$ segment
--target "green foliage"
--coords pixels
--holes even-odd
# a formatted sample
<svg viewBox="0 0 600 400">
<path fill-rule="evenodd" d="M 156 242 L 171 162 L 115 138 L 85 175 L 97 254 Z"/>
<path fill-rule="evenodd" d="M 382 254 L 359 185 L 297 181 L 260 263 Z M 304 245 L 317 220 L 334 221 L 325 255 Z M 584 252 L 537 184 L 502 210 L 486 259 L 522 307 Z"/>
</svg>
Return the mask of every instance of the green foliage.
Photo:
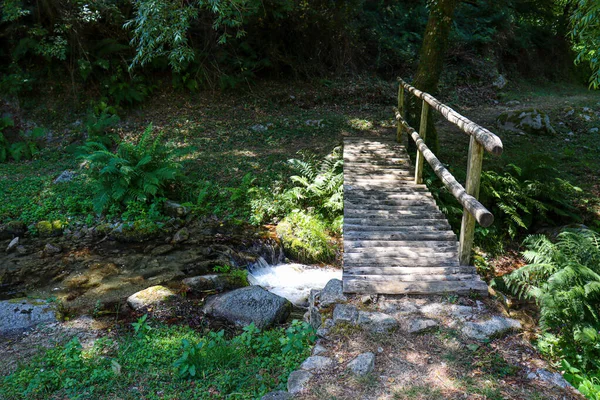
<svg viewBox="0 0 600 400">
<path fill-rule="evenodd" d="M 168 185 L 175 183 L 180 179 L 181 164 L 175 161 L 175 152 L 165 145 L 160 135 L 152 141 L 152 125 L 148 125 L 137 144 L 122 142 L 114 154 L 102 144 L 97 142 L 87 142 L 83 149 L 86 155 L 81 156 L 89 165 L 89 173 L 96 181 L 96 196 L 93 201 L 96 211 L 100 212 L 113 205 L 119 208 L 124 206 L 131 202 L 149 202 L 158 197 L 162 197 L 168 191 Z"/>
<path fill-rule="evenodd" d="M 572 378 L 578 380 L 573 374 L 579 369 L 592 377 L 596 383 L 600 372 L 600 312 L 598 306 L 600 302 L 600 235 L 590 230 L 566 231 L 559 234 L 555 244 L 544 236 L 531 236 L 524 242 L 528 249 L 523 254 L 529 264 L 503 277 L 506 285 L 516 295 L 535 299 L 540 308 L 540 326 L 544 333 L 540 338 L 539 345 L 544 352 L 563 358 Z"/>
<path fill-rule="evenodd" d="M 571 0 L 574 6 L 574 11 L 570 17 L 572 28 L 571 36 L 574 41 L 574 47 L 577 53 L 576 63 L 585 62 L 589 62 L 591 68 L 593 73 L 590 79 L 590 87 L 596 89 L 600 89 L 600 3 L 594 0 Z"/>
<path fill-rule="evenodd" d="M 292 212 L 279 223 L 276 230 L 278 235 L 281 239 L 285 252 L 289 257 L 304 263 L 326 263 L 335 260 L 338 252 L 338 247 L 336 242 L 331 236 L 331 232 L 325 222 L 316 215 L 309 214 L 303 211 L 297 210 Z"/>
<path fill-rule="evenodd" d="M 480 201 L 495 215 L 495 222 L 492 229 L 496 229 L 496 235 L 501 237 L 505 235 L 512 239 L 534 227 L 547 224 L 569 223 L 581 221 L 574 206 L 574 199 L 581 193 L 581 189 L 558 177 L 558 171 L 547 164 L 540 157 L 531 157 L 530 161 L 521 167 L 509 163 L 503 173 L 491 171 L 483 171 L 482 177 Z"/>
<path fill-rule="evenodd" d="M 0 120 L 0 163 L 5 162 L 10 158 L 17 162 L 24 160 L 29 160 L 39 153 L 40 143 L 40 139 L 46 135 L 46 131 L 42 127 L 37 127 L 26 133 L 21 131 L 19 135 L 22 140 L 10 144 L 2 132 L 5 128 L 14 126 L 14 121 L 9 117 L 2 117 Z"/>
<path fill-rule="evenodd" d="M 285 389 L 287 377 L 309 354 L 310 346 L 315 340 L 313 329 L 305 323 L 295 321 L 286 329 L 280 328 L 263 332 L 250 324 L 240 335 L 229 338 L 222 332 L 203 335 L 188 327 L 170 327 L 158 325 L 149 330 L 144 328 L 149 322 L 143 317 L 135 324 L 142 323 L 136 333 L 119 335 L 116 341 L 100 339 L 89 349 L 83 349 L 78 340 L 74 339 L 65 345 L 46 350 L 26 365 L 22 365 L 13 373 L 0 379 L 0 396 L 6 400 L 59 398 L 67 397 L 71 399 L 99 399 L 127 397 L 135 385 L 133 396 L 152 396 L 157 393 L 166 398 L 189 398 L 209 400 L 215 398 L 257 399 L 270 391 Z M 178 380 L 176 373 L 185 370 Z"/>
<path fill-rule="evenodd" d="M 148 316 L 146 313 L 135 322 L 131 324 L 137 337 L 145 337 L 151 333 L 149 332 L 153 329 L 152 328 L 147 320 Z"/>
<path fill-rule="evenodd" d="M 116 135 L 107 135 L 109 129 L 115 126 L 121 120 L 117 114 L 115 109 L 103 102 L 102 102 L 89 113 L 85 124 L 88 140 L 101 143 L 105 146 L 110 146 L 117 139 Z"/>
<path fill-rule="evenodd" d="M 290 209 L 312 209 L 314 213 L 322 215 L 325 219 L 332 221 L 339 217 L 343 210 L 343 160 L 341 147 L 337 147 L 320 162 L 314 156 L 304 154 L 304 160 L 294 159 L 288 161 L 293 169 L 300 174 L 290 177 L 295 186 L 283 193 L 282 199 Z"/>
</svg>

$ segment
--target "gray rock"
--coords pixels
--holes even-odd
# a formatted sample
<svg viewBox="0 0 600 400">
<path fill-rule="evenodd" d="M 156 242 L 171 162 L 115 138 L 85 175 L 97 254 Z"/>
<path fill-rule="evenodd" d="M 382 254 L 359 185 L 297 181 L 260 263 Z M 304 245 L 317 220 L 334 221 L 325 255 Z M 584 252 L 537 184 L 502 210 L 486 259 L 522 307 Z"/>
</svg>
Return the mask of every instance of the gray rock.
<svg viewBox="0 0 600 400">
<path fill-rule="evenodd" d="M 163 245 L 161 245 L 154 248 L 150 251 L 150 254 L 154 256 L 163 255 L 169 252 L 174 249 L 174 246 L 167 244 Z"/>
<path fill-rule="evenodd" d="M 358 314 L 358 325 L 369 331 L 377 333 L 383 333 L 388 332 L 398 327 L 398 323 L 397 320 L 390 316 L 390 315 L 378 312 L 368 312 L 360 311 Z"/>
<path fill-rule="evenodd" d="M 347 297 L 343 293 L 343 284 L 341 280 L 337 279 L 331 279 L 322 290 L 319 295 L 320 306 L 325 307 L 340 302 L 347 301 Z"/>
<path fill-rule="evenodd" d="M 0 240 L 11 239 L 17 236 L 23 236 L 27 231 L 27 226 L 24 222 L 18 221 L 11 221 L 4 224 L 0 224 Z"/>
<path fill-rule="evenodd" d="M 598 133 L 600 130 L 600 128 L 596 127 L 594 127 L 590 129 L 589 132 L 590 133 Z"/>
<path fill-rule="evenodd" d="M 184 217 L 188 215 L 190 211 L 189 207 L 182 206 L 181 204 L 169 200 L 164 202 L 163 206 L 163 210 L 165 214 L 172 217 L 176 217 L 180 218 Z"/>
<path fill-rule="evenodd" d="M 17 247 L 19 243 L 19 237 L 15 237 L 9 244 L 6 249 L 6 252 L 9 253 Z"/>
<path fill-rule="evenodd" d="M 360 299 L 361 303 L 367 305 L 372 303 L 373 301 L 373 299 L 371 295 L 362 295 Z"/>
<path fill-rule="evenodd" d="M 309 357 L 301 364 L 300 369 L 309 371 L 314 372 L 320 372 L 330 368 L 334 365 L 334 361 L 330 358 L 318 355 L 314 355 Z"/>
<path fill-rule="evenodd" d="M 16 247 L 16 251 L 19 255 L 23 255 L 27 254 L 27 250 L 24 246 L 20 245 Z"/>
<path fill-rule="evenodd" d="M 64 170 L 53 182 L 54 184 L 70 182 L 77 174 L 75 172 L 68 170 Z"/>
<path fill-rule="evenodd" d="M 274 391 L 276 392 L 272 392 L 268 393 L 261 398 L 261 400 L 289 400 L 293 398 L 293 397 L 294 396 L 287 392 L 283 391 Z"/>
<path fill-rule="evenodd" d="M 211 290 L 223 291 L 224 290 L 231 290 L 247 286 L 247 283 L 235 276 L 224 274 L 210 274 L 208 275 L 204 275 L 187 278 L 182 281 L 187 286 L 194 292 L 203 292 Z"/>
<path fill-rule="evenodd" d="M 55 306 L 42 300 L 26 299 L 11 299 L 13 300 L 0 301 L 0 335 L 13 334 L 19 333 L 42 323 L 50 323 L 57 322 Z"/>
<path fill-rule="evenodd" d="M 348 364 L 347 368 L 351 370 L 355 374 L 360 376 L 364 376 L 370 373 L 374 370 L 375 354 L 371 352 L 367 352 L 359 355 Z"/>
<path fill-rule="evenodd" d="M 316 356 L 323 354 L 327 352 L 327 349 L 323 346 L 319 344 L 316 344 L 313 348 L 311 355 Z"/>
<path fill-rule="evenodd" d="M 538 379 L 556 386 L 563 388 L 569 388 L 573 386 L 567 381 L 564 378 L 561 374 L 556 372 L 554 373 L 544 369 L 537 369 L 537 370 L 530 372 L 527 376 L 528 379 Z"/>
<path fill-rule="evenodd" d="M 505 103 L 507 104 L 505 105 L 510 106 L 516 106 L 521 104 L 521 102 L 517 100 L 511 100 Z"/>
<path fill-rule="evenodd" d="M 189 239 L 189 232 L 187 228 L 182 228 L 175 234 L 172 240 L 172 243 L 180 243 L 184 242 Z"/>
<path fill-rule="evenodd" d="M 207 314 L 218 318 L 222 318 L 239 326 L 246 326 L 253 323 L 260 329 L 285 321 L 289 315 L 292 307 L 290 302 L 284 298 L 269 292 L 258 286 L 250 286 L 214 296 L 209 299 L 204 307 L 203 311 Z"/>
<path fill-rule="evenodd" d="M 462 329 L 463 334 L 470 338 L 478 340 L 484 340 L 504 334 L 508 331 L 521 329 L 521 325 L 519 321 L 513 319 L 497 316 L 493 316 L 491 319 L 479 322 L 466 322 Z"/>
<path fill-rule="evenodd" d="M 320 297 L 321 290 L 315 289 L 311 289 L 309 293 L 308 299 L 309 307 L 316 307 L 319 300 L 319 295 Z"/>
<path fill-rule="evenodd" d="M 292 371 L 288 378 L 287 385 L 288 392 L 293 395 L 300 393 L 305 390 L 310 379 L 312 378 L 313 374 L 308 371 L 302 370 Z"/>
<path fill-rule="evenodd" d="M 414 319 L 409 322 L 408 327 L 408 331 L 415 334 L 425 332 L 431 330 L 435 328 L 439 325 L 437 321 L 429 319 Z"/>
<path fill-rule="evenodd" d="M 324 339 L 328 339 L 330 333 L 330 329 L 328 328 L 319 328 L 318 330 L 317 328 L 316 335 L 319 337 Z"/>
<path fill-rule="evenodd" d="M 344 322 L 354 324 L 357 322 L 358 316 L 358 312 L 355 306 L 344 304 L 337 304 L 334 309 L 333 314 L 333 320 L 335 324 L 340 322 Z"/>
<path fill-rule="evenodd" d="M 47 243 L 44 248 L 44 253 L 49 254 L 57 254 L 61 252 L 62 251 L 61 248 L 50 243 Z"/>
<path fill-rule="evenodd" d="M 322 322 L 322 317 L 316 307 L 310 307 L 308 313 L 308 321 L 311 326 L 315 329 L 317 329 L 321 326 Z"/>
<path fill-rule="evenodd" d="M 127 298 L 127 304 L 133 309 L 137 311 L 141 310 L 146 307 L 159 303 L 161 303 L 176 297 L 175 293 L 169 289 L 163 286 L 153 286 L 138 292 L 132 295 Z"/>
<path fill-rule="evenodd" d="M 539 134 L 537 135 L 551 134 L 555 133 L 555 129 L 552 126 L 548 114 L 545 113 L 533 108 L 529 109 L 526 109 L 502 113 L 497 119 L 498 127 L 505 130 L 516 132 L 525 132 L 531 134 Z"/>
</svg>

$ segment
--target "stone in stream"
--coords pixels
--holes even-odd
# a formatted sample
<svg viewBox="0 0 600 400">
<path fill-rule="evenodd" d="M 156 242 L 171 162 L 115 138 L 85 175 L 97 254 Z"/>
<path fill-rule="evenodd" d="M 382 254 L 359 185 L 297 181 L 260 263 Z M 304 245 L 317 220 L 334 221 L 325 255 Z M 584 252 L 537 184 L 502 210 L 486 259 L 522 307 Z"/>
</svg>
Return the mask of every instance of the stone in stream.
<svg viewBox="0 0 600 400">
<path fill-rule="evenodd" d="M 52 254 L 58 254 L 62 251 L 60 247 L 57 246 L 50 243 L 47 243 L 44 248 L 44 253 L 49 255 Z"/>
<path fill-rule="evenodd" d="M 343 284 L 341 280 L 337 279 L 331 279 L 321 291 L 319 294 L 319 303 L 321 307 L 326 307 L 332 304 L 345 301 L 348 299 L 343 293 Z"/>
<path fill-rule="evenodd" d="M 347 368 L 351 370 L 355 374 L 359 376 L 364 376 L 370 373 L 374 370 L 375 354 L 371 352 L 367 352 L 359 355 L 348 364 Z"/>
<path fill-rule="evenodd" d="M 488 320 L 479 322 L 469 322 L 465 323 L 462 329 L 463 334 L 471 339 L 482 340 L 486 340 L 496 336 L 502 335 L 508 331 L 521 329 L 521 323 L 517 320 L 498 316 L 494 316 Z"/>
<path fill-rule="evenodd" d="M 183 228 L 176 232 L 172 240 L 172 243 L 180 243 L 184 242 L 189 239 L 190 234 L 187 228 Z"/>
<path fill-rule="evenodd" d="M 294 395 L 304 391 L 310 379 L 312 378 L 313 374 L 308 371 L 302 370 L 293 371 L 289 376 L 287 383 L 287 388 L 289 393 Z"/>
<path fill-rule="evenodd" d="M 388 332 L 398 327 L 398 323 L 396 319 L 391 316 L 390 315 L 378 312 L 368 312 L 360 311 L 358 314 L 358 325 L 369 331 L 377 333 L 383 333 Z"/>
<path fill-rule="evenodd" d="M 158 303 L 162 303 L 166 301 L 176 297 L 175 293 L 169 289 L 163 286 L 153 286 L 138 292 L 132 295 L 127 298 L 127 303 L 133 310 L 139 311 L 147 307 Z"/>
<path fill-rule="evenodd" d="M 8 253 L 10 252 L 18 246 L 19 242 L 19 237 L 15 237 L 9 244 L 6 249 L 7 254 Z"/>
<path fill-rule="evenodd" d="M 187 278 L 183 280 L 183 284 L 190 288 L 192 292 L 202 292 L 214 290 L 220 291 L 236 289 L 238 288 L 247 286 L 247 282 L 240 278 L 240 277 L 228 274 L 207 274 L 209 275 L 204 275 Z"/>
<path fill-rule="evenodd" d="M 254 323 L 258 328 L 262 329 L 277 323 L 285 321 L 290 314 L 292 306 L 290 302 L 284 298 L 269 292 L 258 286 L 251 286 L 212 296 L 206 303 L 203 310 L 206 314 L 217 318 L 221 318 L 240 326 L 246 326 Z"/>
<path fill-rule="evenodd" d="M 52 323 L 57 321 L 55 306 L 42 300 L 26 299 L 11 299 L 13 300 L 0 301 L 0 335 L 13 334 L 19 333 L 42 323 Z"/>
</svg>

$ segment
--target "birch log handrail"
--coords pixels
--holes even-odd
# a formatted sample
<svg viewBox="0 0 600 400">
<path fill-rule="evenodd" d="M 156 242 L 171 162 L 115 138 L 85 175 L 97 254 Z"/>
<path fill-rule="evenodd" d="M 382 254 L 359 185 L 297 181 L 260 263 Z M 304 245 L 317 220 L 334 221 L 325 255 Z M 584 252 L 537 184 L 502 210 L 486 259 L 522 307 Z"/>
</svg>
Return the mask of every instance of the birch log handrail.
<svg viewBox="0 0 600 400">
<path fill-rule="evenodd" d="M 459 260 L 462 266 L 469 264 L 475 229 L 475 221 L 484 227 L 491 225 L 494 219 L 492 214 L 478 201 L 484 149 L 493 155 L 500 156 L 504 150 L 500 138 L 488 130 L 473 122 L 439 101 L 429 94 L 421 91 L 410 85 L 398 77 L 399 86 L 398 93 L 398 108 L 394 108 L 397 124 L 397 141 L 401 141 L 402 131 L 406 130 L 415 142 L 418 148 L 415 172 L 415 183 L 422 183 L 423 159 L 427 160 L 438 177 L 464 208 L 459 241 Z M 466 183 L 464 189 L 425 144 L 424 140 L 426 136 L 428 115 L 430 107 L 439 112 L 449 121 L 457 126 L 464 132 L 470 136 Z M 409 92 L 422 101 L 420 129 L 418 133 L 412 128 L 404 118 L 405 106 L 405 91 Z"/>
<path fill-rule="evenodd" d="M 418 133 L 411 127 L 408 124 L 400 114 L 399 110 L 394 107 L 396 116 L 396 120 L 400 122 L 411 136 L 415 142 L 419 151 L 445 186 L 459 202 L 477 221 L 481 226 L 486 227 L 490 226 L 494 220 L 493 214 L 489 211 L 476 199 L 467 193 L 465 189 L 443 165 L 440 161 L 428 147 Z"/>
<path fill-rule="evenodd" d="M 488 130 L 473 122 L 438 100 L 429 94 L 421 91 L 410 85 L 400 78 L 397 79 L 402 87 L 410 92 L 418 98 L 426 102 L 433 108 L 439 112 L 450 122 L 456 125 L 464 132 L 475 138 L 488 152 L 497 156 L 501 155 L 503 151 L 503 146 L 500 138 Z"/>
</svg>

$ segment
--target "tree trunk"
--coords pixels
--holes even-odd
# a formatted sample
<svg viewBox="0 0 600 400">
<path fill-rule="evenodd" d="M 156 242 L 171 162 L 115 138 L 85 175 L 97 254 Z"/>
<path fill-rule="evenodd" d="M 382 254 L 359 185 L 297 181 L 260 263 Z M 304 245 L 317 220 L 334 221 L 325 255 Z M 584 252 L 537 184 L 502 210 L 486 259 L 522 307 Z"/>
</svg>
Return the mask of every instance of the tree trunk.
<svg viewBox="0 0 600 400">
<path fill-rule="evenodd" d="M 443 68 L 445 56 L 453 21 L 454 12 L 459 0 L 431 0 L 429 4 L 430 10 L 429 16 L 420 53 L 419 62 L 413 85 L 418 89 L 433 95 L 437 95 L 437 88 Z M 410 95 L 408 103 L 408 121 L 418 132 L 421 109 L 421 101 Z M 439 151 L 439 145 L 437 133 L 433 124 L 432 113 L 429 113 L 426 142 L 435 154 Z M 414 143 L 409 139 L 409 148 L 416 150 Z"/>
</svg>

